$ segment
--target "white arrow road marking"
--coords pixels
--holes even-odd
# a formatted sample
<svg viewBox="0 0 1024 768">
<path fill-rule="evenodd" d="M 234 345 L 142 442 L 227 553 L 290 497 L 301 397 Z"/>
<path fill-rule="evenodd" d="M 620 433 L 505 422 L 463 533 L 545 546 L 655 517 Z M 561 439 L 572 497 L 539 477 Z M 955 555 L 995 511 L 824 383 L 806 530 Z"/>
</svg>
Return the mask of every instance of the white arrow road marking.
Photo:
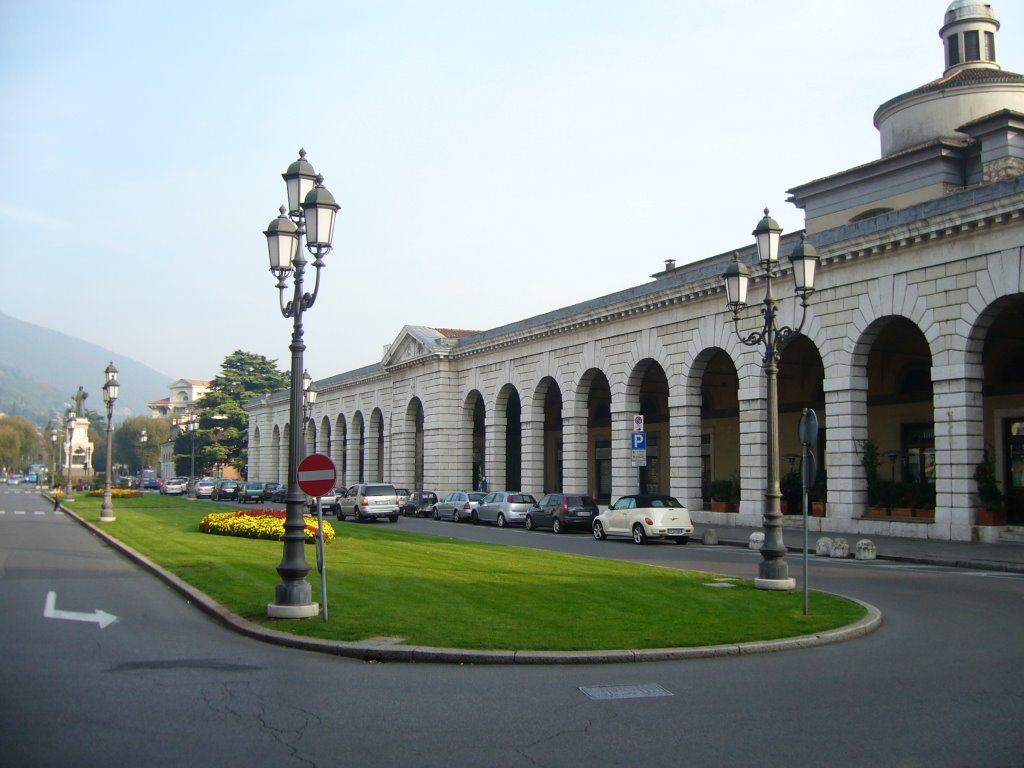
<svg viewBox="0 0 1024 768">
<path fill-rule="evenodd" d="M 48 591 L 44 611 L 44 617 L 69 620 L 98 623 L 101 629 L 117 621 L 117 617 L 98 609 L 91 613 L 87 613 L 59 610 L 55 608 L 57 594 L 53 591 Z"/>
</svg>

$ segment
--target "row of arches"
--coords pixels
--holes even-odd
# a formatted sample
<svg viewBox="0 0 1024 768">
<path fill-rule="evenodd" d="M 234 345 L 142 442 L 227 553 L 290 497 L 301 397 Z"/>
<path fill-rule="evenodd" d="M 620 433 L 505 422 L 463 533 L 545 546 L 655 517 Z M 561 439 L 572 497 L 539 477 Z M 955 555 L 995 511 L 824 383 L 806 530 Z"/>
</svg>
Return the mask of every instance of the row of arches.
<svg viewBox="0 0 1024 768">
<path fill-rule="evenodd" d="M 685 367 L 667 355 L 641 357 L 627 370 L 592 366 L 575 375 L 550 374 L 529 388 L 506 382 L 497 387 L 467 386 L 455 405 L 414 395 L 385 412 L 382 404 L 350 414 L 322 414 L 306 425 L 305 448 L 330 454 L 338 467 L 341 482 L 388 480 L 407 487 L 440 491 L 487 486 L 538 493 L 561 490 L 588 493 L 605 503 L 621 494 L 638 490 L 674 494 L 692 508 L 707 508 L 712 481 L 735 477 L 745 507 L 756 514 L 764 486 L 764 391 L 759 359 L 724 337 L 719 345 L 701 349 Z M 889 460 L 881 471 L 895 480 L 933 484 L 945 516 L 968 514 L 971 474 L 982 450 L 995 451 L 1013 519 L 1024 521 L 1022 478 L 1024 471 L 1024 300 L 1018 294 L 993 303 L 977 320 L 959 361 L 910 318 L 893 314 L 875 320 L 849 345 L 826 344 L 827 331 L 820 326 L 794 339 L 780 358 L 778 380 L 781 455 L 799 453 L 797 426 L 803 407 L 813 407 L 819 416 L 818 466 L 824 467 L 830 514 L 858 517 L 866 504 L 865 478 L 860 466 L 864 441 L 870 439 Z M 289 424 L 275 425 L 266 443 L 257 428 L 250 449 L 267 480 L 283 480 Z M 646 465 L 636 467 L 629 445 L 634 416 L 641 416 L 647 435 Z"/>
</svg>

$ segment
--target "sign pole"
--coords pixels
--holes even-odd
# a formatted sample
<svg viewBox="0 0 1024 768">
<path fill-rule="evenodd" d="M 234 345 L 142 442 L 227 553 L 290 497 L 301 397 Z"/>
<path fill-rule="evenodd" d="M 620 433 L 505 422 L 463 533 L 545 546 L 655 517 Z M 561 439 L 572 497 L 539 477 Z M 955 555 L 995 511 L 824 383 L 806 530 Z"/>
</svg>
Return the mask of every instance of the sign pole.
<svg viewBox="0 0 1024 768">
<path fill-rule="evenodd" d="M 816 414 L 813 409 L 804 408 L 799 424 L 798 431 L 799 438 L 802 445 L 802 461 L 801 465 L 803 521 L 803 614 L 807 615 L 809 611 L 808 562 L 808 523 L 809 489 L 813 484 L 816 472 L 814 456 L 810 448 L 817 442 L 818 424 Z"/>
<path fill-rule="evenodd" d="M 321 579 L 322 605 L 322 618 L 323 622 L 327 622 L 328 618 L 328 610 L 324 542 L 323 519 L 321 497 L 316 497 L 316 504 L 318 524 L 317 541 L 317 566 Z"/>
</svg>

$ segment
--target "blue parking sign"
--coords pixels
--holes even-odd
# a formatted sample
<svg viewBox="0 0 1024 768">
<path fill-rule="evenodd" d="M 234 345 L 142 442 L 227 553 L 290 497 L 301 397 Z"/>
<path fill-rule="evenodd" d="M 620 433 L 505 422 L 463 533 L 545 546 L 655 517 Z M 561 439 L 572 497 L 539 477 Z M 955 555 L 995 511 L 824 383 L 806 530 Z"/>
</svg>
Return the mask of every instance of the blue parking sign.
<svg viewBox="0 0 1024 768">
<path fill-rule="evenodd" d="M 631 435 L 631 446 L 633 450 L 646 450 L 647 444 L 647 437 L 646 432 L 633 432 Z"/>
</svg>

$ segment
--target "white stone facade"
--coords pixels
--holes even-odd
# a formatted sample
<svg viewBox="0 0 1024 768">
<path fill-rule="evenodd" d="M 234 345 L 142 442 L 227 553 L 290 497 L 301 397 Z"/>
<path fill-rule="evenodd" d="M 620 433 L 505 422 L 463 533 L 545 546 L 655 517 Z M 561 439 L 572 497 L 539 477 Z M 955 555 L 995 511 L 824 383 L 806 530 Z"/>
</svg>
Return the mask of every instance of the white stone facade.
<svg viewBox="0 0 1024 768">
<path fill-rule="evenodd" d="M 722 275 L 733 256 L 724 254 L 656 274 L 652 282 L 500 328 L 468 333 L 407 326 L 376 365 L 321 380 L 305 447 L 331 455 L 339 469 L 339 485 L 381 480 L 439 492 L 476 487 L 484 473 L 491 489 L 584 492 L 604 500 L 643 489 L 673 494 L 688 507 L 696 523 L 761 525 L 767 474 L 767 390 L 760 351 L 740 343 L 727 310 Z M 901 155 L 794 189 L 793 203 L 835 226 L 808 228 L 821 261 L 802 336 L 783 352 L 779 368 L 781 452 L 796 454 L 800 407 L 815 407 L 825 445 L 818 447 L 820 465 L 827 470 L 827 516 L 812 519 L 815 530 L 967 540 L 977 536 L 974 470 L 989 448 L 1008 495 L 1024 466 L 1016 431 L 1024 416 L 1024 335 L 1015 331 L 1024 312 L 1024 176 L 1003 173 L 992 183 L 955 169 L 1024 157 L 1024 114 L 991 117 L 962 148 L 943 144 L 914 170 Z M 868 439 L 892 455 L 879 471 L 932 486 L 935 516 L 867 518 L 868 489 L 862 457 Z M 286 482 L 288 395 L 284 391 L 250 403 L 249 477 L 257 480 Z M 758 305 L 766 285 L 750 245 L 739 253 L 751 272 L 750 306 L 740 312 L 737 329 L 746 335 L 761 328 Z M 783 325 L 800 323 L 786 257 L 796 242 L 793 234 L 782 241 L 783 274 L 774 283 Z M 711 511 L 708 482 L 736 475 L 740 485 L 738 512 Z M 643 414 L 648 438 L 648 467 L 633 466 L 630 437 L 637 414 Z M 863 199 L 886 199 L 886 180 L 898 177 L 910 203 L 892 202 L 865 219 Z M 933 184 L 940 163 L 946 176 L 972 182 Z"/>
</svg>

